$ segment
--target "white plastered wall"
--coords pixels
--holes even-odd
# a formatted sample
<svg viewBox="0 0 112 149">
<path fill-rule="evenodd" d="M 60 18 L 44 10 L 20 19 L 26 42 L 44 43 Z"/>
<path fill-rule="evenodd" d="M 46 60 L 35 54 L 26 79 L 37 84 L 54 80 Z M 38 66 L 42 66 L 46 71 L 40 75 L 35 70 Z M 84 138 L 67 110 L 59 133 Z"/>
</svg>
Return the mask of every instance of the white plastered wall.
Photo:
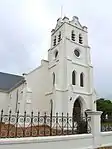
<svg viewBox="0 0 112 149">
<path fill-rule="evenodd" d="M 8 97 L 8 102 L 9 100 L 8 105 L 8 111 L 10 110 L 13 112 L 11 113 L 16 113 L 18 109 L 19 111 L 20 109 L 19 110 L 20 105 L 20 101 L 23 100 L 22 97 L 23 92 L 22 92 L 24 87 L 24 83 L 22 84 L 16 88 L 15 88 L 11 91 L 9 92 Z M 18 93 L 18 98 L 17 95 L 17 91 Z M 17 105 L 17 110 L 16 107 L 16 103 Z"/>
<path fill-rule="evenodd" d="M 41 112 L 41 113 L 45 112 L 49 112 L 49 101 L 46 100 L 46 98 L 45 93 L 47 92 L 49 84 L 50 84 L 49 77 L 48 66 L 48 62 L 43 60 L 42 61 L 41 66 L 36 69 L 28 74 L 27 74 L 25 78 L 27 83 L 27 85 L 32 91 L 32 105 L 33 109 L 32 110 L 37 113 L 37 112 Z"/>
<path fill-rule="evenodd" d="M 7 93 L 0 91 L 0 113 L 3 108 L 4 112 L 7 112 L 8 106 L 8 93 Z"/>
</svg>

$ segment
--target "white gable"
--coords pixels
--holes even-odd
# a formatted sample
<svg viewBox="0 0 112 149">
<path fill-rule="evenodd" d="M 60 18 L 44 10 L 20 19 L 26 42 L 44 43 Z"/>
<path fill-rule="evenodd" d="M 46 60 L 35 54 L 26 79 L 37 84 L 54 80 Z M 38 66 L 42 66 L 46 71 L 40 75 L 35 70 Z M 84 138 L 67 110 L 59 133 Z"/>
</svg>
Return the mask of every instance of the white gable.
<svg viewBox="0 0 112 149">
<path fill-rule="evenodd" d="M 80 23 L 78 17 L 74 16 L 72 20 L 71 22 L 70 20 L 70 24 L 71 24 L 81 29 L 83 29 L 83 27 Z"/>
</svg>

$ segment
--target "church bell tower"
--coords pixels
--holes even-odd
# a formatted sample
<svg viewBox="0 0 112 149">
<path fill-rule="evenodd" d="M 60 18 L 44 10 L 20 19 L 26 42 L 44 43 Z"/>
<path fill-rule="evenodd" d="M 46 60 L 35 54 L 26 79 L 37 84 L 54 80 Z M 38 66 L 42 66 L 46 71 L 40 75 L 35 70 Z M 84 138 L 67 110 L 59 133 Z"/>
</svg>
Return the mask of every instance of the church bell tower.
<svg viewBox="0 0 112 149">
<path fill-rule="evenodd" d="M 88 44 L 88 34 L 87 27 L 80 24 L 78 17 L 74 16 L 71 21 L 70 19 L 66 17 L 62 18 L 64 19 L 60 18 L 57 21 L 56 27 L 51 31 L 51 46 L 48 52 L 49 70 L 52 82 L 51 93 L 50 98 L 53 99 L 53 109 L 54 113 L 59 112 L 67 113 L 67 112 L 71 115 L 73 114 L 75 102 L 78 101 L 80 106 L 80 112 L 83 113 L 86 109 L 95 110 L 96 108 L 95 104 L 96 96 L 94 91 L 93 80 L 93 68 L 91 63 L 90 52 L 90 48 Z"/>
</svg>

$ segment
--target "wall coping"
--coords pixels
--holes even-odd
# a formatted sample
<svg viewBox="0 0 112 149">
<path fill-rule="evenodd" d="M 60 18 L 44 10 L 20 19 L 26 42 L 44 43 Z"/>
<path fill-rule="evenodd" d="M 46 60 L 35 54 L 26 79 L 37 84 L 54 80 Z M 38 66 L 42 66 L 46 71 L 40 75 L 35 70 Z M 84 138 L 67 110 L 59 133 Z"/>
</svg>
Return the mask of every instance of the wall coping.
<svg viewBox="0 0 112 149">
<path fill-rule="evenodd" d="M 104 112 L 100 111 L 87 111 L 85 112 L 89 115 L 100 115 Z"/>
<path fill-rule="evenodd" d="M 112 131 L 109 131 L 105 132 L 101 132 L 101 135 L 104 136 L 112 136 Z"/>
<path fill-rule="evenodd" d="M 51 142 L 65 141 L 68 140 L 75 140 L 89 138 L 93 138 L 93 135 L 91 134 L 82 134 L 80 135 L 73 135 L 59 136 L 53 136 L 39 137 L 33 137 L 19 138 L 10 138 L 0 139 L 0 145 L 15 144 L 24 144 L 33 143 L 31 142 L 36 143 Z"/>
</svg>

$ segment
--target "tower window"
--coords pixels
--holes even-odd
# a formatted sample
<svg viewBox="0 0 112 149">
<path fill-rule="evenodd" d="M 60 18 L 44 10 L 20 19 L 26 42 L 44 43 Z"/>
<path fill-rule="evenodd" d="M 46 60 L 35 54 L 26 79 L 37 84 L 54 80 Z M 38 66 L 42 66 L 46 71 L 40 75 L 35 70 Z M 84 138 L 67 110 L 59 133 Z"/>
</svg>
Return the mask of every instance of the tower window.
<svg viewBox="0 0 112 149">
<path fill-rule="evenodd" d="M 61 40 L 61 32 L 60 30 L 58 37 L 58 42 L 62 41 Z"/>
<path fill-rule="evenodd" d="M 56 49 L 55 54 L 55 59 L 56 59 L 58 55 L 58 51 Z"/>
<path fill-rule="evenodd" d="M 55 73 L 53 71 L 53 86 L 55 83 Z"/>
<path fill-rule="evenodd" d="M 72 73 L 72 85 L 76 85 L 76 74 L 75 69 Z"/>
<path fill-rule="evenodd" d="M 84 76 L 83 71 L 80 75 L 80 86 L 83 87 L 84 85 Z"/>
<path fill-rule="evenodd" d="M 56 46 L 56 36 L 54 37 L 53 46 Z"/>
<path fill-rule="evenodd" d="M 83 35 L 79 34 L 79 43 L 82 44 L 83 44 L 82 36 Z"/>
<path fill-rule="evenodd" d="M 71 35 L 72 42 L 73 41 L 75 41 L 75 35 L 74 30 L 72 30 Z"/>
</svg>

